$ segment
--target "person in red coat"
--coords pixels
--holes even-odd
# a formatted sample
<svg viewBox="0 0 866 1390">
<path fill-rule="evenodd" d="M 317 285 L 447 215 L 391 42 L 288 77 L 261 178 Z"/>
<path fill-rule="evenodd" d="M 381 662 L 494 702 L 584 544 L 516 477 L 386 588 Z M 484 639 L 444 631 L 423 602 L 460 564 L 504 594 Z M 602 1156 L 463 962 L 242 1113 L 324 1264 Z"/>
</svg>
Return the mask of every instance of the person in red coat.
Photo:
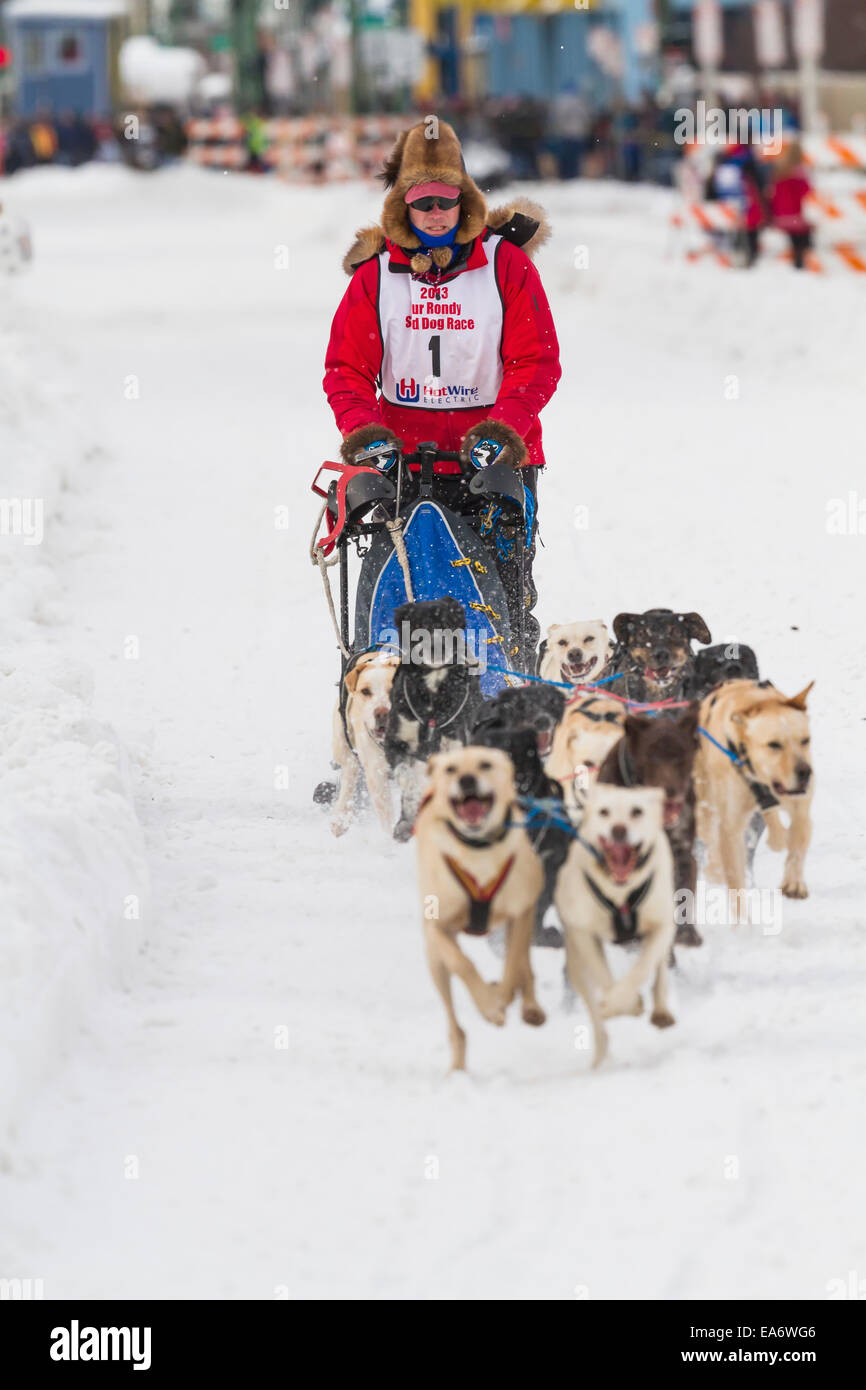
<svg viewBox="0 0 866 1390">
<path fill-rule="evenodd" d="M 367 460 L 379 447 L 413 451 L 420 441 L 435 440 L 443 450 L 460 452 L 465 463 L 479 467 L 496 460 L 517 468 L 535 506 L 538 471 L 545 465 L 539 414 L 552 395 L 561 376 L 557 338 L 547 298 L 531 257 L 551 234 L 542 209 L 524 199 L 489 213 L 483 195 L 466 171 L 457 135 L 448 124 L 431 117 L 401 134 L 382 174 L 387 191 L 380 225 L 360 230 L 342 265 L 351 279 L 334 318 L 326 356 L 323 386 L 343 438 L 340 455 L 347 464 Z M 525 589 L 527 651 L 537 643 L 538 625 L 530 615 L 536 596 L 532 580 L 534 526 L 530 545 L 522 548 L 504 533 L 497 538 L 500 568 L 511 610 L 520 589 L 513 563 L 521 555 Z M 458 463 L 439 461 L 440 497 L 461 511 L 467 495 Z"/>
<path fill-rule="evenodd" d="M 803 167 L 801 150 L 797 142 L 791 142 L 779 157 L 776 163 L 770 197 L 773 223 L 787 234 L 791 243 L 794 266 L 798 269 L 804 268 L 807 254 L 812 242 L 812 228 L 803 211 L 804 203 L 813 190 Z"/>
</svg>

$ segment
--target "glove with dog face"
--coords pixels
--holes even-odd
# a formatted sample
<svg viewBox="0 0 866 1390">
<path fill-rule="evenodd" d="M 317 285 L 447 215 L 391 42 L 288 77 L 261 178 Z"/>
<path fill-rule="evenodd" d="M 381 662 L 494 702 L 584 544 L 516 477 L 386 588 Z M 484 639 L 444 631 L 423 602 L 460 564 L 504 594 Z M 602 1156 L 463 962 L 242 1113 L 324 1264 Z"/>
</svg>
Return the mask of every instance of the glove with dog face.
<svg viewBox="0 0 866 1390">
<path fill-rule="evenodd" d="M 388 427 L 381 424 L 374 423 L 357 428 L 344 438 L 340 451 L 343 462 L 350 465 L 366 464 L 387 471 L 393 464 L 402 449 L 402 442 Z"/>
<path fill-rule="evenodd" d="M 503 462 L 516 469 L 520 467 L 526 456 L 526 447 L 521 437 L 512 429 L 500 421 L 489 419 L 477 423 L 466 433 L 461 446 L 461 457 L 464 463 L 470 463 L 477 468 L 483 468 L 494 462 Z"/>
</svg>

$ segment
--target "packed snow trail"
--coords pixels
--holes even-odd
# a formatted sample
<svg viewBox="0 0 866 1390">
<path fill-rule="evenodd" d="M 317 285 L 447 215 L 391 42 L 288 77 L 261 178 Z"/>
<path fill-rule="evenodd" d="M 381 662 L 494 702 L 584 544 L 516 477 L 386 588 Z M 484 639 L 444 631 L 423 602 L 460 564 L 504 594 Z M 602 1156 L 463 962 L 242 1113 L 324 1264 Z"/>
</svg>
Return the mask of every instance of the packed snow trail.
<svg viewBox="0 0 866 1390">
<path fill-rule="evenodd" d="M 411 849 L 389 844 L 370 822 L 335 842 L 309 794 L 326 767 L 337 660 L 317 578 L 305 555 L 315 509 L 308 482 L 336 438 L 319 386 L 326 331 L 343 284 L 339 258 L 354 229 L 378 213 L 375 189 L 303 189 L 178 169 L 151 177 L 98 168 L 15 179 L 15 204 L 33 223 L 37 261 L 16 294 L 59 340 L 105 440 L 98 487 L 69 499 L 65 533 L 53 540 L 65 579 L 68 627 L 54 639 L 96 669 L 99 713 L 111 720 L 141 766 L 138 803 L 148 842 L 154 895 L 138 979 L 127 993 L 108 996 L 7 1147 L 0 1274 L 44 1279 L 46 1297 L 824 1297 L 828 1281 L 866 1266 L 866 1237 L 856 1219 L 864 1113 L 863 913 L 861 908 L 863 640 L 848 616 L 860 594 L 863 538 L 826 535 L 825 501 L 856 486 L 864 316 L 849 282 L 799 278 L 773 267 L 729 277 L 665 259 L 665 194 L 607 186 L 542 188 L 557 234 L 539 262 L 563 342 L 564 386 L 543 417 L 550 468 L 541 491 L 540 620 L 547 623 L 663 604 L 702 611 L 714 633 L 754 644 L 764 672 L 791 694 L 815 676 L 816 837 L 807 864 L 810 900 L 785 904 L 782 934 L 708 927 L 703 951 L 682 953 L 673 1003 L 679 1026 L 661 1035 L 642 1019 L 615 1022 L 608 1068 L 590 1075 L 581 1014 L 562 1011 L 560 953 L 534 953 L 548 1026 L 488 1028 L 458 991 L 472 1076 L 446 1079 L 445 1018 L 424 964 Z M 760 885 L 779 885 L 781 859 L 760 852 Z M 488 977 L 499 968 L 484 942 L 471 949 Z M 589 246 L 590 269 L 575 270 L 575 245 Z"/>
</svg>

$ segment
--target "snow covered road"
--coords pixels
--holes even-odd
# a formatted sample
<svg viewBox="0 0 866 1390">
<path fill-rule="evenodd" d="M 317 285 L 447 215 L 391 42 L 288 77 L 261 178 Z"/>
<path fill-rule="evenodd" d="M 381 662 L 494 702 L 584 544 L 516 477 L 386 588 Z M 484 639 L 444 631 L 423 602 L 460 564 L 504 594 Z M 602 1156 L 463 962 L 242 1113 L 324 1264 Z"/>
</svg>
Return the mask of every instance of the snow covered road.
<svg viewBox="0 0 866 1390">
<path fill-rule="evenodd" d="M 104 452 L 48 541 L 63 582 L 66 621 L 47 640 L 94 668 L 98 708 L 133 753 L 153 890 L 137 977 L 103 999 L 4 1149 L 0 1275 L 43 1278 L 46 1297 L 635 1298 L 826 1296 L 828 1281 L 866 1268 L 866 1237 L 857 1201 L 866 1118 L 866 927 L 862 902 L 864 645 L 858 613 L 866 537 L 826 533 L 827 503 L 862 482 L 863 292 L 851 278 L 798 277 L 776 265 L 738 276 L 668 258 L 663 192 L 602 186 L 542 187 L 557 235 L 539 261 L 562 339 L 565 382 L 543 418 L 550 468 L 541 488 L 540 619 L 546 623 L 664 604 L 702 611 L 717 640 L 735 636 L 756 646 L 765 673 L 790 694 L 817 677 L 812 709 L 818 788 L 807 902 L 785 902 L 781 934 L 710 927 L 702 951 L 682 953 L 674 1001 L 679 1026 L 662 1034 L 631 1018 L 614 1026 L 609 1067 L 590 1076 L 579 1015 L 563 1011 L 559 953 L 535 953 L 548 1026 L 491 1030 L 458 1001 L 469 1035 L 470 1078 L 446 1079 L 445 1023 L 423 960 L 411 850 L 388 843 L 371 823 L 334 842 L 309 793 L 326 768 L 336 659 L 318 580 L 305 555 L 314 513 L 308 482 L 336 439 L 319 383 L 327 329 L 344 281 L 339 261 L 353 230 L 377 215 L 375 189 L 296 189 L 177 168 L 152 177 L 93 168 L 37 171 L 10 184 L 8 198 L 33 224 L 37 260 L 14 291 L 19 309 L 58 342 Z M 782 861 L 762 850 L 757 883 L 777 887 Z M 492 974 L 489 947 L 474 952 Z"/>
</svg>

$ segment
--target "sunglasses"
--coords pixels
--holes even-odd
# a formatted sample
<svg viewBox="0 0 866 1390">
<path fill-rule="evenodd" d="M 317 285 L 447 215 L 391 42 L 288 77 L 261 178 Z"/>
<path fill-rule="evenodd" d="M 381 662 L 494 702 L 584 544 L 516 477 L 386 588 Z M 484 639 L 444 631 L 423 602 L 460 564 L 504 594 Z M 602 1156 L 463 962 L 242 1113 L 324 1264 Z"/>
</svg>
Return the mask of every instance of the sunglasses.
<svg viewBox="0 0 866 1390">
<path fill-rule="evenodd" d="M 452 210 L 460 201 L 460 193 L 456 197 L 450 198 L 437 195 L 419 198 L 408 205 L 411 209 L 426 213 L 437 207 L 443 210 Z"/>
</svg>

